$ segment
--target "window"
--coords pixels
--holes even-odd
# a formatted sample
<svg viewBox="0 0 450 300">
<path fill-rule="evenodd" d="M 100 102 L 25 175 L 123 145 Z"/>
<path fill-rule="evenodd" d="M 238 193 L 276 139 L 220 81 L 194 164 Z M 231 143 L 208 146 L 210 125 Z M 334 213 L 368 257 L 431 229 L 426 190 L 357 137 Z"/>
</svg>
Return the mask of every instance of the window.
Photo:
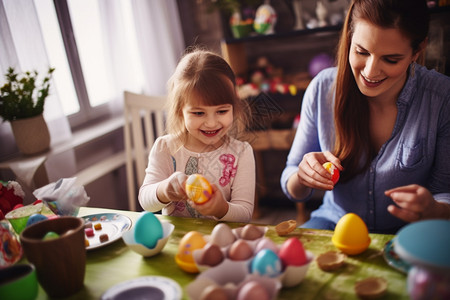
<svg viewBox="0 0 450 300">
<path fill-rule="evenodd" d="M 44 115 L 49 126 L 52 145 L 70 138 L 70 130 L 96 119 L 122 113 L 123 90 L 159 96 L 166 94 L 166 84 L 185 48 L 176 0 L 155 1 L 103 0 L 0 0 L 0 70 L 4 75 L 9 67 L 13 67 L 18 71 L 36 70 L 44 73 L 49 66 L 54 67 L 52 90 L 46 101 Z M 0 147 L 0 160 L 17 152 L 13 140 L 11 128 L 7 122 L 0 122 L 0 140 L 7 141 L 7 146 Z M 0 84 L 4 82 L 1 75 Z"/>
<path fill-rule="evenodd" d="M 34 0 L 50 64 L 57 67 L 54 77 L 64 113 L 69 118 L 71 125 L 75 126 L 111 112 L 109 105 L 118 95 L 114 87 L 115 60 L 120 55 L 125 54 L 134 75 L 127 88 L 136 91 L 143 90 L 143 74 L 139 67 L 139 55 L 137 49 L 137 42 L 130 3 L 129 1 L 114 2 L 115 5 L 106 5 L 102 1 L 80 0 L 55 1 L 49 0 Z M 123 43 L 127 45 L 126 53 L 119 53 L 113 49 L 116 41 L 111 36 L 117 36 L 115 29 L 119 27 L 120 23 L 121 32 L 127 41 Z M 111 13 L 105 15 L 105 10 Z M 106 7 L 101 7 L 102 3 Z"/>
</svg>

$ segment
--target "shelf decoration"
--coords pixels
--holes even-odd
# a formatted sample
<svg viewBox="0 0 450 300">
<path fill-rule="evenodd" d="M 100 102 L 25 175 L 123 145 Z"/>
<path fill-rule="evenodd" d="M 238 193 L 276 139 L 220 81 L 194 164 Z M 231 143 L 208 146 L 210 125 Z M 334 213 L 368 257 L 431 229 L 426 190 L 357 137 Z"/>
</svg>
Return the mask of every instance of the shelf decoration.
<svg viewBox="0 0 450 300">
<path fill-rule="evenodd" d="M 284 76 L 282 68 L 275 68 L 265 56 L 258 58 L 255 66 L 249 73 L 248 78 L 240 77 L 237 78 L 238 95 L 242 100 L 250 97 L 254 97 L 258 95 L 262 92 L 273 94 L 287 95 L 292 96 L 297 96 L 300 90 L 305 90 L 309 83 L 311 78 L 307 72 L 299 72 L 295 74 Z"/>
<path fill-rule="evenodd" d="M 259 6 L 256 12 L 255 20 L 254 23 L 254 27 L 255 31 L 261 34 L 272 34 L 274 33 L 274 29 L 277 19 L 277 15 L 275 11 L 272 6 L 267 3 L 270 1 L 266 1 L 263 5 Z"/>
</svg>

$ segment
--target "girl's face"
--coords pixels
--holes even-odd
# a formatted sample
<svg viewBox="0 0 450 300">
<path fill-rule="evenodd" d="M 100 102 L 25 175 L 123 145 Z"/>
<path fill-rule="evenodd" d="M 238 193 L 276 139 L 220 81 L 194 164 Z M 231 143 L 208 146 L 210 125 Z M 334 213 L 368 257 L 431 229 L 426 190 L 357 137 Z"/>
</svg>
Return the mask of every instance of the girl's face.
<svg viewBox="0 0 450 300">
<path fill-rule="evenodd" d="M 350 49 L 349 60 L 358 88 L 364 96 L 380 99 L 395 99 L 406 81 L 408 65 L 417 58 L 418 54 L 414 55 L 410 44 L 410 40 L 403 36 L 398 29 L 387 29 L 376 26 L 362 19 L 356 22 Z"/>
<path fill-rule="evenodd" d="M 233 122 L 233 106 L 230 104 L 225 104 L 214 106 L 207 106 L 202 104 L 201 101 L 196 100 L 191 97 L 182 110 L 185 126 L 189 134 L 185 147 L 190 150 L 196 152 L 204 152 L 219 148 L 224 143 L 224 138 L 231 127 Z"/>
</svg>

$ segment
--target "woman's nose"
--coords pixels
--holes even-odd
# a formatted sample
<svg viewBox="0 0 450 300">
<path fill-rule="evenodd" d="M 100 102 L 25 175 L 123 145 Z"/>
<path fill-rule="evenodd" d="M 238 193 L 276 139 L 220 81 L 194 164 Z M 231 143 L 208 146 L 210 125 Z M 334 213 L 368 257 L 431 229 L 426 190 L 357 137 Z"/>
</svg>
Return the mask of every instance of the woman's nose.
<svg viewBox="0 0 450 300">
<path fill-rule="evenodd" d="M 366 64 L 364 70 L 364 75 L 370 79 L 375 79 L 380 73 L 380 67 L 379 63 L 377 59 L 373 57 L 370 57 L 366 62 Z"/>
</svg>

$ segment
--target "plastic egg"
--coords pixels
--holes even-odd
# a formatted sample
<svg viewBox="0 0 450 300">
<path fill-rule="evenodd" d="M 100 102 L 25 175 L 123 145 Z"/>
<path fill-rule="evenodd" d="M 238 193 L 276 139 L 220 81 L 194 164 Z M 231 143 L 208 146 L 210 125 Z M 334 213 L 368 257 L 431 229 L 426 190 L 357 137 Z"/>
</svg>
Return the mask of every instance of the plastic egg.
<svg viewBox="0 0 450 300">
<path fill-rule="evenodd" d="M 154 214 L 150 212 L 143 212 L 139 217 L 136 222 L 134 230 L 134 238 L 137 243 L 142 244 L 148 248 L 154 248 L 159 240 L 163 237 L 163 230 L 162 225 L 158 218 Z"/>
<path fill-rule="evenodd" d="M 27 227 L 34 224 L 48 219 L 47 217 L 41 214 L 32 214 L 27 221 L 26 226 Z"/>
<path fill-rule="evenodd" d="M 211 234 L 210 241 L 211 243 L 219 246 L 220 247 L 225 247 L 232 244 L 236 239 L 236 238 L 231 229 L 227 224 L 223 223 L 218 223 L 213 229 Z"/>
<path fill-rule="evenodd" d="M 332 239 L 333 244 L 340 250 L 345 253 L 349 255 L 354 255 L 359 254 L 363 252 L 369 247 L 371 240 L 368 234 L 368 229 L 366 225 L 362 219 L 357 215 L 353 213 L 348 213 L 341 218 L 336 225 Z"/>
<path fill-rule="evenodd" d="M 197 204 L 202 204 L 209 201 L 210 197 L 204 194 L 206 192 L 210 195 L 212 194 L 212 190 L 211 186 L 206 178 L 199 174 L 193 174 L 188 177 L 185 184 L 186 192 L 190 200 Z"/>
<path fill-rule="evenodd" d="M 275 277 L 279 276 L 282 270 L 282 266 L 280 258 L 272 250 L 268 249 L 264 249 L 259 252 L 256 255 L 253 259 L 251 263 L 251 273 L 258 274 L 264 276 Z"/>
<path fill-rule="evenodd" d="M 199 271 L 194 261 L 193 252 L 198 249 L 202 249 L 206 245 L 206 241 L 201 233 L 195 231 L 191 231 L 186 234 L 183 237 L 180 241 L 177 255 L 175 256 L 175 260 L 179 267 L 183 270 L 190 273 L 198 273 Z"/>
<path fill-rule="evenodd" d="M 308 260 L 303 245 L 299 239 L 292 237 L 294 238 L 290 238 L 283 243 L 280 249 L 278 254 L 282 262 L 285 267 L 289 265 L 300 266 L 306 264 Z"/>
<path fill-rule="evenodd" d="M 323 167 L 330 173 L 332 177 L 331 179 L 333 182 L 333 184 L 336 184 L 338 182 L 340 175 L 339 169 L 333 164 L 331 162 L 327 162 L 323 164 Z"/>
</svg>

